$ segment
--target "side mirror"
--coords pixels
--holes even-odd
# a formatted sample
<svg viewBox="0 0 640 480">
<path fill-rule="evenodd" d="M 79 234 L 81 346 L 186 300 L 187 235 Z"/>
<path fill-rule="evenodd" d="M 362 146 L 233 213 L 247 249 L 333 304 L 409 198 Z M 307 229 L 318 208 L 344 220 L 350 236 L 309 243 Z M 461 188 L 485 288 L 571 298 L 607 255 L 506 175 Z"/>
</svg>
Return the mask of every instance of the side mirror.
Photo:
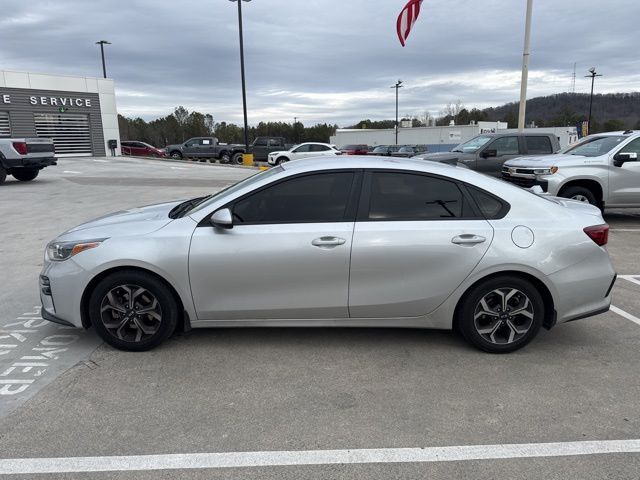
<svg viewBox="0 0 640 480">
<path fill-rule="evenodd" d="M 638 160 L 638 156 L 636 152 L 631 152 L 627 153 L 619 153 L 614 156 L 614 165 L 618 167 L 621 167 L 625 162 L 632 161 L 636 161 Z"/>
<path fill-rule="evenodd" d="M 233 228 L 233 220 L 231 211 L 227 208 L 226 208 L 215 211 L 210 217 L 210 222 L 212 226 L 220 228 L 229 229 Z"/>
<path fill-rule="evenodd" d="M 493 149 L 486 149 L 481 153 L 481 157 L 484 158 L 497 157 L 497 150 Z"/>
</svg>

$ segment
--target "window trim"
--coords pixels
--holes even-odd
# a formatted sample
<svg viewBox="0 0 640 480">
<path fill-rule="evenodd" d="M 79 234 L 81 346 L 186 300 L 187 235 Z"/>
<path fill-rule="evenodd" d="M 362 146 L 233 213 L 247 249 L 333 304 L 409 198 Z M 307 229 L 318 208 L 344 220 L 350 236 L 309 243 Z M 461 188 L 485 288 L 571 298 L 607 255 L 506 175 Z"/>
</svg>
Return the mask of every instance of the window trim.
<svg viewBox="0 0 640 480">
<path fill-rule="evenodd" d="M 346 169 L 325 170 L 305 172 L 295 175 L 288 176 L 270 183 L 254 190 L 234 199 L 215 210 L 212 214 L 221 209 L 228 208 L 233 214 L 233 206 L 246 198 L 287 181 L 314 175 L 319 175 L 337 173 L 353 173 L 353 178 L 349 193 L 347 197 L 347 203 L 342 220 L 320 221 L 315 220 L 301 221 L 274 221 L 234 223 L 233 228 L 244 226 L 259 225 L 280 225 L 342 223 L 353 222 L 355 221 L 358 202 L 361 195 L 363 169 L 344 168 Z M 200 224 L 209 225 L 208 221 L 211 215 L 207 215 Z"/>
<path fill-rule="evenodd" d="M 449 177 L 420 171 L 399 169 L 369 169 L 364 172 L 362 192 L 358 208 L 358 214 L 356 218 L 356 222 L 420 222 L 446 221 L 467 220 L 486 220 L 485 216 L 479 209 L 476 203 L 464 186 L 464 183 L 456 179 Z M 447 181 L 456 185 L 459 189 L 462 195 L 475 215 L 472 217 L 451 217 L 429 218 L 417 218 L 387 219 L 383 218 L 377 219 L 372 219 L 368 218 L 370 208 L 372 175 L 375 173 L 394 173 L 409 174 Z"/>
</svg>

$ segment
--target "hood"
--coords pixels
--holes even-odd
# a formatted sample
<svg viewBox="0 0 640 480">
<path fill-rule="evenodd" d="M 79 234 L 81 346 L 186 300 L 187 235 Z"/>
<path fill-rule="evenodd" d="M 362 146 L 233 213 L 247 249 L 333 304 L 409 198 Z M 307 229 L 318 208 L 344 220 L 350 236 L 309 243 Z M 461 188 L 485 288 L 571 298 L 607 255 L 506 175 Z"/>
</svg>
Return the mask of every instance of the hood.
<svg viewBox="0 0 640 480">
<path fill-rule="evenodd" d="M 68 241 L 98 238 L 106 238 L 116 236 L 124 236 L 143 235 L 156 231 L 172 221 L 168 216 L 171 209 L 181 202 L 175 201 L 173 202 L 165 203 L 142 207 L 138 207 L 109 214 L 79 225 L 60 235 L 57 240 Z"/>
<path fill-rule="evenodd" d="M 290 151 L 272 151 L 274 152 L 269 152 L 268 156 L 275 156 L 285 154 L 289 152 Z"/>
<path fill-rule="evenodd" d="M 553 166 L 557 166 L 561 164 L 570 162 L 575 163 L 580 163 L 588 157 L 585 157 L 567 154 L 556 154 L 552 155 L 532 156 L 511 159 L 504 163 L 504 166 L 521 167 L 544 168 Z"/>
<path fill-rule="evenodd" d="M 474 158 L 474 154 L 467 154 L 460 152 L 439 152 L 433 153 L 420 154 L 411 158 L 420 159 L 432 161 L 454 165 L 460 160 Z"/>
</svg>

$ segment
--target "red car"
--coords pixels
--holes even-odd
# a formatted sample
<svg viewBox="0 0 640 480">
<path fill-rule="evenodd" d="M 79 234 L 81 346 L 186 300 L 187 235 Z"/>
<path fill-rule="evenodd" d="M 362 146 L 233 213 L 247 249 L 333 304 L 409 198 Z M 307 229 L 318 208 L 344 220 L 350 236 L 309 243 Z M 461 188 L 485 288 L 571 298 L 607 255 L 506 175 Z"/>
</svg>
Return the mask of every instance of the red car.
<svg viewBox="0 0 640 480">
<path fill-rule="evenodd" d="M 121 147 L 122 155 L 141 156 L 161 157 L 165 157 L 166 153 L 164 149 L 160 149 L 148 144 L 144 142 L 134 141 L 121 141 Z"/>
<path fill-rule="evenodd" d="M 362 144 L 352 145 L 345 145 L 340 149 L 343 154 L 348 155 L 366 155 L 369 153 L 369 149 L 368 145 Z"/>
</svg>

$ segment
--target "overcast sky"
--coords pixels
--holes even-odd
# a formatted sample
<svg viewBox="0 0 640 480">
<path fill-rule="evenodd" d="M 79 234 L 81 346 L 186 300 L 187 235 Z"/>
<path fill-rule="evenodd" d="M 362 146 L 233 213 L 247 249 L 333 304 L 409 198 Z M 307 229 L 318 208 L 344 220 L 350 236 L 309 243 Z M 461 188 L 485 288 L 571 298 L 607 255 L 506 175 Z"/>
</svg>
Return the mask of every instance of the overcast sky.
<svg viewBox="0 0 640 480">
<path fill-rule="evenodd" d="M 400 78 L 406 83 L 400 94 L 400 115 L 438 114 L 447 103 L 460 99 L 468 108 L 492 106 L 518 100 L 526 0 L 424 0 L 422 12 L 404 49 L 396 37 L 395 21 L 406 0 L 255 0 L 243 4 L 249 119 L 250 124 L 270 120 L 293 121 L 294 115 L 306 124 L 324 122 L 346 126 L 364 118 L 377 119 L 393 118 L 395 110 L 393 90 L 388 87 Z M 99 49 L 94 42 L 103 38 L 114 43 L 106 47 L 108 75 L 115 79 L 119 113 L 150 119 L 170 113 L 178 105 L 212 114 L 216 121 L 242 122 L 237 13 L 237 5 L 227 0 L 28 0 L 3 0 L 0 22 L 0 69 L 85 76 L 102 76 Z M 605 76 L 597 80 L 597 93 L 640 91 L 640 30 L 637 26 L 640 4 L 631 0 L 534 0 L 528 97 L 570 91 L 573 63 L 577 63 L 576 92 L 589 92 L 589 80 L 583 77 L 594 64 Z"/>
</svg>

